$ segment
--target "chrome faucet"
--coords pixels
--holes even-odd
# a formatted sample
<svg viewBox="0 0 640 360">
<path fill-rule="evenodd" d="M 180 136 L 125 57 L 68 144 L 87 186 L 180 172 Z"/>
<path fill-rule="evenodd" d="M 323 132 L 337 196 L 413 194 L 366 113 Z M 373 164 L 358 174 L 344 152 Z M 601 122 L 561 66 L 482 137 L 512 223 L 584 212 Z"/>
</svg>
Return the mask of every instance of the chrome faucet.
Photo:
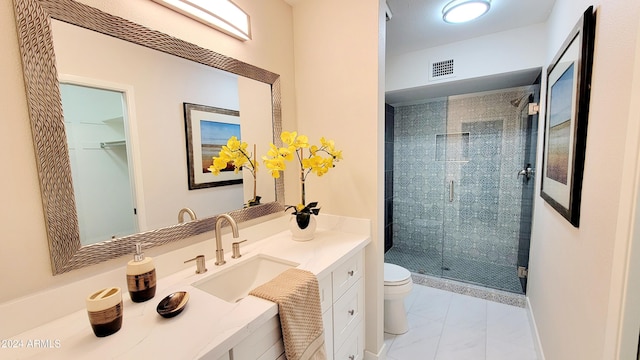
<svg viewBox="0 0 640 360">
<path fill-rule="evenodd" d="M 197 219 L 195 212 L 189 208 L 183 208 L 179 211 L 178 216 L 178 221 L 179 223 L 183 223 L 184 221 L 184 214 L 187 213 L 188 213 L 192 221 Z"/>
<path fill-rule="evenodd" d="M 216 248 L 216 260 L 215 265 L 219 266 L 225 264 L 226 262 L 224 258 L 224 250 L 222 249 L 221 228 L 222 221 L 226 219 L 230 225 L 232 229 L 233 234 L 233 238 L 238 238 L 239 236 L 237 225 L 234 219 L 230 215 L 226 214 L 221 214 L 217 216 L 215 224 Z"/>
</svg>

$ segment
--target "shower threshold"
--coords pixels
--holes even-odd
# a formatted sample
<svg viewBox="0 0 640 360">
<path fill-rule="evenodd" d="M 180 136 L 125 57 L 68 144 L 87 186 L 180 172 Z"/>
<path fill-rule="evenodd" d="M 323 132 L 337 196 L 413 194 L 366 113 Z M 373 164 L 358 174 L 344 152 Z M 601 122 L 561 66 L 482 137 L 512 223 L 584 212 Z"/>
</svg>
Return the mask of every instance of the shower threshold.
<svg viewBox="0 0 640 360">
<path fill-rule="evenodd" d="M 526 305 L 526 299 L 525 295 L 500 290 L 492 289 L 481 286 L 471 284 L 443 278 L 436 277 L 424 274 L 412 273 L 412 281 L 417 284 L 452 292 L 479 298 L 486 300 L 524 308 Z"/>
</svg>

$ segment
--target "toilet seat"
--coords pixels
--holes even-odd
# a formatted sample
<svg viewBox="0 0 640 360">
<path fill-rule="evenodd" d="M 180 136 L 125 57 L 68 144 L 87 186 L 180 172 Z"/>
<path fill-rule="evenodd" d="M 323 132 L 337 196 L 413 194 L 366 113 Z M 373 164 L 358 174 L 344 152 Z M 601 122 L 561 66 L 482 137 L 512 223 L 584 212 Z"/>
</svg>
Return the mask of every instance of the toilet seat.
<svg viewBox="0 0 640 360">
<path fill-rule="evenodd" d="M 411 282 L 411 273 L 406 269 L 400 266 L 394 264 L 388 263 L 384 263 L 384 286 L 402 286 L 407 284 Z"/>
</svg>

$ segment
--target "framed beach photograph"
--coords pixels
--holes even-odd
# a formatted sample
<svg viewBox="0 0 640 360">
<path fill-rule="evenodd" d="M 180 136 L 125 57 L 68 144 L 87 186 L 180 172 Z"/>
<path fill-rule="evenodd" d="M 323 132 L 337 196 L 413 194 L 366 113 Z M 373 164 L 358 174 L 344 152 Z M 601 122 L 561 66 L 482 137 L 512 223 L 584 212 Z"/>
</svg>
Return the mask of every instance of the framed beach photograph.
<svg viewBox="0 0 640 360">
<path fill-rule="evenodd" d="M 590 6 L 585 12 L 563 44 L 547 70 L 546 113 L 544 132 L 543 160 L 541 186 L 541 197 L 574 226 L 579 227 L 581 196 L 589 110 L 591 74 L 592 68 L 595 31 L 595 14 Z"/>
<path fill-rule="evenodd" d="M 184 108 L 186 136 L 189 190 L 238 184 L 243 184 L 243 172 L 235 173 L 231 163 L 227 170 L 222 170 L 219 175 L 213 175 L 209 170 L 213 157 L 218 155 L 223 145 L 227 145 L 227 140 L 232 136 L 240 137 L 240 117 L 238 111 L 188 103 L 184 103 Z"/>
</svg>

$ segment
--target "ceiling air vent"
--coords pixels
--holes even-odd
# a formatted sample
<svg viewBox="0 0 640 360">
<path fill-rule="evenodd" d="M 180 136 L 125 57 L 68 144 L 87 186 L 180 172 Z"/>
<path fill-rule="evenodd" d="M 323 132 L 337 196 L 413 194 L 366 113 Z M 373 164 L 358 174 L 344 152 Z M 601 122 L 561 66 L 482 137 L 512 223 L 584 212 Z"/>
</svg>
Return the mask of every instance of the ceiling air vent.
<svg viewBox="0 0 640 360">
<path fill-rule="evenodd" d="M 430 80 L 436 80 L 453 77 L 455 76 L 454 71 L 454 62 L 453 58 L 448 60 L 445 60 L 431 63 L 429 77 Z"/>
</svg>

